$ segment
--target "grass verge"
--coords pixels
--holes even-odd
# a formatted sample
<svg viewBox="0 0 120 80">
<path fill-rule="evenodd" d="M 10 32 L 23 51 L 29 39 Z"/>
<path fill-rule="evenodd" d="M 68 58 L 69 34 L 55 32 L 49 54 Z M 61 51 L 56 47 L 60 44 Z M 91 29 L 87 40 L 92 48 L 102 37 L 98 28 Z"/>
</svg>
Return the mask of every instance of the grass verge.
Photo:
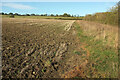
<svg viewBox="0 0 120 80">
<path fill-rule="evenodd" d="M 100 40 L 94 40 L 94 38 L 90 36 L 85 35 L 82 29 L 79 24 L 75 23 L 74 25 L 76 29 L 81 43 L 83 43 L 87 45 L 84 47 L 88 49 L 90 53 L 89 60 L 88 72 L 87 76 L 89 76 L 91 78 L 101 78 L 99 77 L 106 78 L 117 78 L 118 76 L 118 54 L 117 50 L 113 47 L 111 49 L 111 47 L 109 48 L 104 41 Z"/>
</svg>

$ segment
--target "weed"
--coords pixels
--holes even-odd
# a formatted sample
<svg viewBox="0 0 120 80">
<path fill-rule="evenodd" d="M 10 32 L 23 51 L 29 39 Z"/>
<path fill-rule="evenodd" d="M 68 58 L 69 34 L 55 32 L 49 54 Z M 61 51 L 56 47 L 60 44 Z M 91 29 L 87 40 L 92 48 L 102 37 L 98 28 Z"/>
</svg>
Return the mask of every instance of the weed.
<svg viewBox="0 0 120 80">
<path fill-rule="evenodd" d="M 50 60 L 48 60 L 45 62 L 45 66 L 50 66 L 51 64 Z"/>
<path fill-rule="evenodd" d="M 42 69 L 43 74 L 44 73 L 44 69 Z"/>
<path fill-rule="evenodd" d="M 81 78 L 79 77 L 75 76 L 77 77 L 73 77 L 76 78 Z"/>
<path fill-rule="evenodd" d="M 74 51 L 75 54 L 80 55 L 82 54 L 78 51 Z"/>
<path fill-rule="evenodd" d="M 43 67 L 42 71 L 43 73 L 46 72 L 46 67 Z"/>
<path fill-rule="evenodd" d="M 55 57 L 56 53 L 56 52 L 53 53 Z"/>
</svg>

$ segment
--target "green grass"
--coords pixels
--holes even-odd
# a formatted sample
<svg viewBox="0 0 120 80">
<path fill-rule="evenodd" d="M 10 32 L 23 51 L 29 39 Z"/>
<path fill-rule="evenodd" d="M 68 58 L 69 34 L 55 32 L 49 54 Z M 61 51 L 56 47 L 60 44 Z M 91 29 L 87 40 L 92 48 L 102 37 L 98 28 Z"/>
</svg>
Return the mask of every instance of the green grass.
<svg viewBox="0 0 120 80">
<path fill-rule="evenodd" d="M 42 67 L 44 68 L 40 71 L 44 72 L 42 73 L 46 72 L 46 67 Z"/>
<path fill-rule="evenodd" d="M 76 79 L 80 79 L 80 77 L 73 77 Z"/>
<path fill-rule="evenodd" d="M 56 52 L 53 53 L 55 57 L 56 53 Z"/>
<path fill-rule="evenodd" d="M 84 43 L 88 45 L 86 46 L 85 47 L 89 50 L 90 54 L 89 60 L 90 64 L 92 63 L 96 64 L 92 67 L 89 66 L 89 69 L 95 69 L 96 71 L 96 73 L 92 76 L 95 77 L 97 76 L 98 77 L 100 76 L 110 78 L 116 78 L 118 74 L 118 59 L 117 50 L 114 48 L 110 48 L 112 49 L 108 48 L 108 46 L 101 40 L 97 40 L 95 41 L 93 37 L 89 36 L 86 36 L 83 31 L 77 23 L 74 24 L 76 29 L 78 33 L 79 38 L 81 43 Z M 90 75 L 90 74 L 91 73 L 87 74 Z"/>
<path fill-rule="evenodd" d="M 78 51 L 74 51 L 75 54 L 79 55 L 82 54 Z"/>
</svg>

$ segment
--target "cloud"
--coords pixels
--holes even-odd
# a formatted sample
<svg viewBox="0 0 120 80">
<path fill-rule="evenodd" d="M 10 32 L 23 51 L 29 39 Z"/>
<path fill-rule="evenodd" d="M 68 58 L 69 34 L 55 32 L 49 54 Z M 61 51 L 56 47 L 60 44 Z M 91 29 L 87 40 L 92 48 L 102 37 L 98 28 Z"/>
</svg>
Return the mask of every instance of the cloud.
<svg viewBox="0 0 120 80">
<path fill-rule="evenodd" d="M 2 6 L 4 6 L 17 9 L 33 9 L 35 8 L 27 5 L 26 5 L 14 3 L 3 3 Z"/>
</svg>

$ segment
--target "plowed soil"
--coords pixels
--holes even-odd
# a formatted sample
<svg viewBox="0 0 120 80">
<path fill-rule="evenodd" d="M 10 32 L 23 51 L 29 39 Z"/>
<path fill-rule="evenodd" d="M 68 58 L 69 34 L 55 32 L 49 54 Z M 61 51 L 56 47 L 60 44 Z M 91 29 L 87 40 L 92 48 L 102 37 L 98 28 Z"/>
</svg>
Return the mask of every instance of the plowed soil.
<svg viewBox="0 0 120 80">
<path fill-rule="evenodd" d="M 105 77 L 103 76 L 111 77 L 111 75 L 114 79 L 117 75 L 117 39 L 118 39 L 117 35 L 118 34 L 113 31 L 117 31 L 117 29 L 112 27 L 107 27 L 102 25 L 94 24 L 90 22 L 70 20 L 66 20 L 44 19 L 39 19 L 7 18 L 3 18 L 2 21 L 2 74 L 3 78 L 92 78 Z M 96 40 L 100 40 L 102 39 L 104 43 L 107 42 L 103 45 L 101 41 L 96 42 Z M 82 32 L 80 28 L 79 29 L 80 26 L 83 30 Z M 92 40 L 91 37 L 87 37 L 87 36 L 91 36 L 92 34 Z M 109 44 L 113 41 L 115 43 Z M 96 26 L 100 26 L 102 28 L 100 28 Z M 77 27 L 76 22 L 79 26 Z M 82 35 L 85 34 L 87 35 Z M 106 62 L 109 61 L 111 62 Z"/>
<path fill-rule="evenodd" d="M 55 20 L 49 19 L 51 20 L 45 19 L 16 19 L 4 18 L 2 21 L 2 39 L 3 43 L 2 58 L 2 72 L 3 78 L 23 78 L 27 77 L 28 78 L 32 78 L 36 77 L 37 78 L 43 78 L 47 77 L 47 78 L 51 77 L 52 78 L 71 77 L 79 76 L 81 77 L 85 77 L 83 69 L 79 67 L 81 67 L 83 61 L 84 63 L 85 61 L 84 66 L 88 63 L 87 62 L 85 57 L 83 60 L 81 57 L 81 55 L 86 56 L 86 54 L 82 54 L 80 55 L 74 54 L 75 49 L 76 50 L 79 50 L 80 46 L 74 26 L 73 27 L 74 20 Z M 76 69 L 77 69 L 76 67 L 80 68 L 77 72 L 80 74 L 78 75 L 79 74 L 72 72 Z M 74 75 L 70 75 L 71 72 Z M 83 72 L 81 73 L 78 72 Z"/>
</svg>

